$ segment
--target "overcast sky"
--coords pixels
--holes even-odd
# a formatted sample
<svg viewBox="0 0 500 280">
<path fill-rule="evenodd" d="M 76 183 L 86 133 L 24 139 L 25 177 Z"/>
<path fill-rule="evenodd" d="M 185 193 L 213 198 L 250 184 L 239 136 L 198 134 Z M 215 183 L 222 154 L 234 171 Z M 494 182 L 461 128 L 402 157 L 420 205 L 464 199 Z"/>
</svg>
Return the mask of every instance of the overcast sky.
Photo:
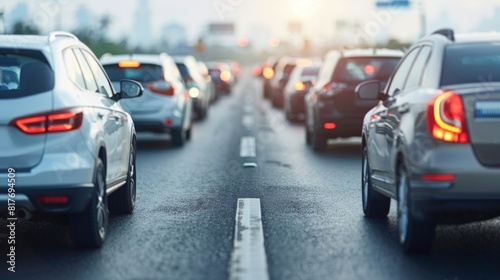
<svg viewBox="0 0 500 280">
<path fill-rule="evenodd" d="M 138 32 L 138 22 L 149 21 L 152 30 L 151 35 L 155 39 L 159 38 L 163 26 L 168 23 L 175 22 L 185 26 L 191 42 L 200 35 L 207 23 L 223 21 L 235 22 L 237 26 L 237 36 L 246 36 L 250 38 L 274 36 L 285 39 L 289 36 L 288 25 L 291 21 L 303 22 L 304 34 L 312 39 L 325 38 L 329 39 L 340 32 L 336 27 L 338 21 L 358 24 L 360 30 L 366 30 L 369 35 L 378 38 L 394 37 L 410 41 L 418 38 L 421 29 L 420 22 L 420 10 L 423 6 L 427 19 L 428 31 L 447 26 L 462 32 L 494 30 L 500 31 L 500 0 L 415 0 L 412 8 L 396 11 L 379 10 L 375 8 L 375 0 L 139 0 L 1 0 L 0 9 L 5 8 L 7 22 L 17 6 L 19 11 L 19 3 L 28 3 L 28 17 L 35 22 L 46 32 L 59 26 L 67 30 L 75 29 L 78 24 L 76 11 L 84 4 L 89 7 L 93 16 L 89 18 L 91 22 L 96 20 L 98 16 L 106 13 L 111 15 L 112 21 L 110 36 L 117 38 L 132 36 Z M 147 5 L 150 9 L 146 18 L 139 20 L 140 14 L 137 10 L 147 11 Z"/>
</svg>

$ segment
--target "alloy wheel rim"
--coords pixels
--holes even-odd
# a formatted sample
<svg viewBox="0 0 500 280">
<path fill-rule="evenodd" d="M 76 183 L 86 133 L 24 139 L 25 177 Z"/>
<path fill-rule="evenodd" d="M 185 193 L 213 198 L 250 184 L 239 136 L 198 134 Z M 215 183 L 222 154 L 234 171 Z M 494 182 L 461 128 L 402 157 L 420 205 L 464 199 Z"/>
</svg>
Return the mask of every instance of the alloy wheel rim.
<svg viewBox="0 0 500 280">
<path fill-rule="evenodd" d="M 408 231 L 409 215 L 408 203 L 406 194 L 407 190 L 407 178 L 405 174 L 401 174 L 399 181 L 398 192 L 398 224 L 399 228 L 400 240 L 403 244 L 407 238 Z"/>
<path fill-rule="evenodd" d="M 136 195 L 136 190 L 135 181 L 136 177 L 135 168 L 135 155 L 134 157 L 135 150 L 131 150 L 134 152 L 132 152 L 130 161 L 129 166 L 130 174 L 129 172 L 130 183 L 131 201 L 133 207 L 135 205 Z"/>
<path fill-rule="evenodd" d="M 97 182 L 97 207 L 97 218 L 98 232 L 101 239 L 104 239 L 106 234 L 106 228 L 108 221 L 108 210 L 105 201 L 105 196 L 104 183 L 103 174 L 102 170 L 99 170 Z"/>
<path fill-rule="evenodd" d="M 369 179 L 367 159 L 365 154 L 363 158 L 363 173 L 362 177 L 363 199 L 363 204 L 364 208 L 366 208 L 368 196 L 368 189 Z"/>
</svg>

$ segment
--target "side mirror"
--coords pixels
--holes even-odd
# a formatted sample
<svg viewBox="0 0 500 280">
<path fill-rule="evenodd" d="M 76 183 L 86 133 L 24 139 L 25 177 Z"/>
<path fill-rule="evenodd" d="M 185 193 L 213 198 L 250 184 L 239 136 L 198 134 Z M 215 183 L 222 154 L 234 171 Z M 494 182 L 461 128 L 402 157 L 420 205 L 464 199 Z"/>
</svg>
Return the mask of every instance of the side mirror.
<svg viewBox="0 0 500 280">
<path fill-rule="evenodd" d="M 357 95 L 360 99 L 371 100 L 380 100 L 382 96 L 381 91 L 381 85 L 379 81 L 375 80 L 369 80 L 371 81 L 366 81 L 361 83 L 356 87 L 355 91 Z"/>
<path fill-rule="evenodd" d="M 144 90 L 143 86 L 139 83 L 135 81 L 131 80 L 121 80 L 120 83 L 121 91 L 117 94 L 118 98 L 116 99 L 127 99 L 136 98 L 142 96 Z"/>
</svg>

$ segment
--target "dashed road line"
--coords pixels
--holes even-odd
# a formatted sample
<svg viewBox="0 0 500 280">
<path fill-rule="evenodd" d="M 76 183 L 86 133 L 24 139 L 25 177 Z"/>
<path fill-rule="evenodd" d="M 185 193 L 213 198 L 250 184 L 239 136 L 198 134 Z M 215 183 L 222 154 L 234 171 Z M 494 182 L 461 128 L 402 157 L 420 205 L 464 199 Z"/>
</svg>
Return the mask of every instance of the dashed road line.
<svg viewBox="0 0 500 280">
<path fill-rule="evenodd" d="M 229 270 L 229 278 L 232 280 L 254 280 L 252 279 L 268 280 L 269 278 L 266 253 L 265 252 L 263 228 L 262 223 L 260 199 L 256 198 L 240 198 L 237 203 L 236 222 L 234 240 L 234 245 Z"/>
<path fill-rule="evenodd" d="M 255 137 L 243 137 L 241 138 L 240 147 L 240 157 L 247 158 L 251 158 L 256 157 L 256 142 Z"/>
</svg>

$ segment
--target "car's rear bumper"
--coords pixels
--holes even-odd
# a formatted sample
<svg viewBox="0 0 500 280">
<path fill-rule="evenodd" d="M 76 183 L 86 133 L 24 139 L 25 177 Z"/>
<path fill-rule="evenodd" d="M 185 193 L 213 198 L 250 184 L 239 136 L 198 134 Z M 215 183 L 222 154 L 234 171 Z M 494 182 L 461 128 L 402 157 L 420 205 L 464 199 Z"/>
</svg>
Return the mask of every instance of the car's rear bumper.
<svg viewBox="0 0 500 280">
<path fill-rule="evenodd" d="M 84 211 L 87 207 L 94 189 L 92 183 L 87 184 L 70 185 L 53 187 L 31 187 L 19 186 L 15 188 L 15 197 L 9 199 L 14 201 L 16 210 L 23 209 L 32 212 L 52 213 L 56 214 L 63 213 L 78 213 Z M 43 196 L 64 196 L 68 197 L 68 204 L 55 204 L 47 205 L 39 202 L 39 197 Z M 0 213 L 7 213 L 8 211 L 9 198 L 7 193 L 3 192 L 0 195 Z"/>
</svg>

